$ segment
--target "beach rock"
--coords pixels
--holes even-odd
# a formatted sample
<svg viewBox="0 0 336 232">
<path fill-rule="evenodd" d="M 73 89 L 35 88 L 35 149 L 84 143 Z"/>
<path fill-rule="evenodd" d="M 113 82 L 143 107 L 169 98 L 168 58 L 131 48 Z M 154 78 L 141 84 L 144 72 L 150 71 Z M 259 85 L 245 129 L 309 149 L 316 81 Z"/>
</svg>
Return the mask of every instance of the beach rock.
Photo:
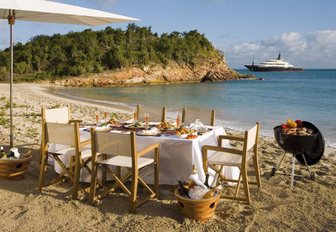
<svg viewBox="0 0 336 232">
<path fill-rule="evenodd" d="M 214 82 L 230 80 L 235 80 L 249 78 L 256 78 L 251 75 L 243 75 L 235 71 L 228 67 L 224 60 L 218 59 L 216 60 L 210 60 L 199 65 L 195 65 L 193 66 L 171 62 L 166 65 L 148 65 L 141 68 L 137 67 L 125 68 L 117 70 L 96 74 L 85 75 L 77 77 L 69 77 L 55 81 L 55 84 L 63 86 L 72 86 L 70 87 L 78 86 L 93 87 L 116 86 L 127 86 L 131 85 L 154 84 L 184 83 L 201 82 Z"/>
</svg>

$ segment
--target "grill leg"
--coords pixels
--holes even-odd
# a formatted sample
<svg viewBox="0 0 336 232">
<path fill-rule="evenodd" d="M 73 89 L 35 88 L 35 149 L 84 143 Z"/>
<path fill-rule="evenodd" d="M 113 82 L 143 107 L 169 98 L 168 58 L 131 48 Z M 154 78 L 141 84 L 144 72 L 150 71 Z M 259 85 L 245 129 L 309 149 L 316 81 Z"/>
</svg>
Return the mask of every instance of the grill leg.
<svg viewBox="0 0 336 232">
<path fill-rule="evenodd" d="M 277 170 L 280 166 L 286 154 L 286 152 L 285 152 L 277 166 L 272 168 L 271 176 L 274 176 Z"/>
<path fill-rule="evenodd" d="M 292 166 L 291 179 L 291 187 L 293 187 L 294 181 L 294 176 L 295 162 L 295 158 L 293 154 L 292 162 Z"/>
<path fill-rule="evenodd" d="M 315 174 L 312 172 L 310 170 L 308 165 L 304 154 L 302 154 L 303 159 L 306 167 L 309 173 L 312 180 L 313 180 L 317 179 L 315 178 Z"/>
</svg>

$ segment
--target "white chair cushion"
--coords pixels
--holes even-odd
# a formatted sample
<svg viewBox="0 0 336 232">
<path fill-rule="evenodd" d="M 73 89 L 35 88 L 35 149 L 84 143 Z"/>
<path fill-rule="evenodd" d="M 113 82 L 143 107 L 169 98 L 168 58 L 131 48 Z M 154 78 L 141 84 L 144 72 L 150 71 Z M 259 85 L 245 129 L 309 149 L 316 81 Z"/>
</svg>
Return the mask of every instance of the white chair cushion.
<svg viewBox="0 0 336 232">
<path fill-rule="evenodd" d="M 208 157 L 208 163 L 214 165 L 234 166 L 240 166 L 242 161 L 242 156 L 240 155 L 224 152 L 220 152 L 216 151 L 209 159 Z M 251 153 L 250 151 L 247 156 L 247 160 L 249 160 L 253 155 L 252 151 Z"/>
<path fill-rule="evenodd" d="M 124 167 L 131 168 L 132 166 L 132 157 L 122 156 L 116 156 L 102 161 L 98 161 L 99 164 L 104 164 L 108 165 Z M 154 162 L 154 159 L 148 158 L 138 158 L 138 167 L 139 169 L 150 164 Z"/>
<path fill-rule="evenodd" d="M 55 151 L 49 152 L 51 153 L 59 155 L 66 155 L 75 156 L 75 148 L 74 148 L 68 147 L 70 148 L 63 148 Z M 82 151 L 81 154 L 82 159 L 90 158 L 92 154 L 90 149 L 86 149 Z"/>
</svg>

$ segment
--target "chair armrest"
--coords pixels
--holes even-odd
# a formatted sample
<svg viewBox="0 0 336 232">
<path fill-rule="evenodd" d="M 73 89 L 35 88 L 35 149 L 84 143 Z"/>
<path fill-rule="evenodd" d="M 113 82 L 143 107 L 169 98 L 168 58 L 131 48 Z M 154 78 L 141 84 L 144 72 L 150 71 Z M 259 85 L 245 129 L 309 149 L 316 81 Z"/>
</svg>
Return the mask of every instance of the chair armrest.
<svg viewBox="0 0 336 232">
<path fill-rule="evenodd" d="M 237 149 L 221 147 L 205 145 L 205 146 L 202 147 L 202 152 L 203 154 L 207 152 L 208 150 L 215 151 L 231 153 L 239 155 L 242 155 L 243 153 L 243 151 Z"/>
<path fill-rule="evenodd" d="M 159 143 L 155 143 L 157 144 L 153 144 L 149 146 L 148 146 L 141 150 L 137 152 L 137 156 L 140 157 L 149 152 L 155 149 L 159 148 L 160 144 L 159 146 Z"/>
<path fill-rule="evenodd" d="M 224 139 L 233 140 L 240 141 L 244 141 L 244 137 L 235 136 L 229 135 L 221 135 L 217 138 L 220 140 Z"/>
<path fill-rule="evenodd" d="M 84 147 L 88 145 L 91 145 L 91 139 L 90 139 L 80 142 L 79 146 L 80 144 L 80 147 Z"/>
<path fill-rule="evenodd" d="M 83 121 L 81 120 L 71 119 L 70 118 L 69 123 L 80 123 Z"/>
</svg>

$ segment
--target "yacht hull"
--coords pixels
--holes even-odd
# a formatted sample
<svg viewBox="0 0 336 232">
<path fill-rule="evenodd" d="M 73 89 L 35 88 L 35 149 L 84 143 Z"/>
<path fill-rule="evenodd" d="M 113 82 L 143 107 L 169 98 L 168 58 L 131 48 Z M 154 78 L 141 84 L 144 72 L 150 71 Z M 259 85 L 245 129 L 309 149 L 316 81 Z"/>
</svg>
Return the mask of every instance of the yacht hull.
<svg viewBox="0 0 336 232">
<path fill-rule="evenodd" d="M 303 68 L 295 67 L 290 67 L 286 68 L 282 67 L 264 67 L 257 65 L 246 65 L 244 66 L 250 70 L 250 71 L 255 72 L 291 72 L 304 71 Z"/>
</svg>

